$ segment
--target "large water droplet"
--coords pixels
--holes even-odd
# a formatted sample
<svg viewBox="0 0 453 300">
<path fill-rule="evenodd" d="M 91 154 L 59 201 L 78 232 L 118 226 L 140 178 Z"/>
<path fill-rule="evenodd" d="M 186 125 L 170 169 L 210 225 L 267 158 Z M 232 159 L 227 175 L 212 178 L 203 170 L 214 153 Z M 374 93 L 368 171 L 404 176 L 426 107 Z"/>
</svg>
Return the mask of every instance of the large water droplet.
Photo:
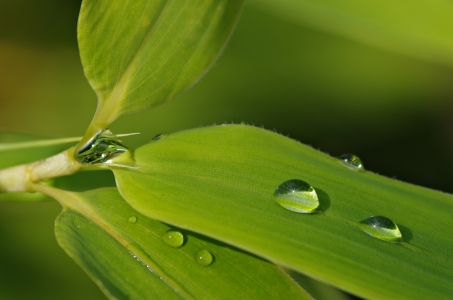
<svg viewBox="0 0 453 300">
<path fill-rule="evenodd" d="M 180 231 L 174 230 L 167 230 L 162 236 L 163 241 L 168 245 L 174 248 L 178 248 L 182 246 L 184 242 L 184 236 Z"/>
<path fill-rule="evenodd" d="M 391 242 L 395 243 L 403 241 L 401 232 L 398 227 L 393 221 L 386 217 L 380 216 L 372 216 L 360 222 L 358 226 L 361 230 L 375 238 L 385 241 Z"/>
<path fill-rule="evenodd" d="M 360 158 L 357 156 L 353 154 L 344 154 L 339 157 L 340 162 L 346 167 L 352 170 L 357 171 L 364 170 L 364 167 L 362 162 Z"/>
<path fill-rule="evenodd" d="M 136 216 L 131 216 L 128 218 L 128 222 L 131 223 L 136 223 L 138 219 Z"/>
<path fill-rule="evenodd" d="M 208 251 L 204 249 L 199 251 L 198 251 L 195 257 L 195 260 L 201 265 L 206 267 L 207 266 L 211 265 L 214 259 L 211 253 Z"/>
<path fill-rule="evenodd" d="M 299 213 L 313 213 L 318 206 L 319 206 L 319 202 L 317 194 L 314 188 L 310 185 L 304 181 L 297 179 L 293 179 L 284 182 L 278 186 L 274 193 L 273 198 L 276 202 L 286 209 Z"/>
<path fill-rule="evenodd" d="M 129 150 L 116 136 L 107 129 L 99 132 L 83 147 L 79 150 L 75 157 L 77 161 L 83 164 L 91 164 L 106 163 Z"/>
</svg>

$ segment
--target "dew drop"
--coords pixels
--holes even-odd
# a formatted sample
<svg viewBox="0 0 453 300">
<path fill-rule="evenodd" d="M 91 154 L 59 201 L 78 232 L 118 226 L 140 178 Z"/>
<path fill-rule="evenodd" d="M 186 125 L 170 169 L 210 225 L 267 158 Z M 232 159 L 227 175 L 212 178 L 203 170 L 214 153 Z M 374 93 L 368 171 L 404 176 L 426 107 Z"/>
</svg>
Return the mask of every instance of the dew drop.
<svg viewBox="0 0 453 300">
<path fill-rule="evenodd" d="M 163 241 L 168 245 L 174 248 L 178 248 L 182 246 L 184 242 L 184 236 L 180 231 L 169 229 L 171 230 L 166 231 L 162 236 Z"/>
<path fill-rule="evenodd" d="M 358 223 L 358 227 L 363 231 L 373 237 L 381 240 L 390 242 L 394 243 L 403 242 L 402 235 L 398 227 L 393 221 L 386 217 L 380 216 L 372 216 Z"/>
<path fill-rule="evenodd" d="M 293 179 L 284 182 L 278 186 L 274 193 L 273 198 L 276 202 L 286 209 L 299 213 L 313 213 L 318 206 L 319 206 L 319 202 L 317 194 L 314 188 L 310 185 L 304 181 L 297 179 Z"/>
<path fill-rule="evenodd" d="M 131 216 L 128 218 L 128 222 L 131 223 L 136 223 L 138 219 L 136 216 Z"/>
<path fill-rule="evenodd" d="M 205 267 L 211 265 L 214 259 L 212 254 L 208 251 L 204 249 L 199 251 L 198 251 L 195 256 L 195 261 L 196 259 L 197 263 Z"/>
<path fill-rule="evenodd" d="M 357 156 L 353 154 L 344 154 L 339 157 L 339 159 L 343 166 L 344 166 L 352 170 L 357 171 L 364 170 L 364 167 L 362 162 L 360 158 Z"/>
<path fill-rule="evenodd" d="M 107 163 L 116 157 L 130 150 L 121 142 L 117 136 L 107 129 L 100 131 L 94 136 L 79 150 L 75 156 L 75 159 L 82 164 L 89 165 L 104 163 Z"/>
</svg>

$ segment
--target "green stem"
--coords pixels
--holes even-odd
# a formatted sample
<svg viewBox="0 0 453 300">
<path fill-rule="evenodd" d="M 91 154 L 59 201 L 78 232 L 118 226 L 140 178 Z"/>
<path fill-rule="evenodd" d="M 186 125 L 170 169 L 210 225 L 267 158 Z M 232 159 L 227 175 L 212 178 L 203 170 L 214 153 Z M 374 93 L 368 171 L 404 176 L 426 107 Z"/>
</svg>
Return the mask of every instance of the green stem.
<svg viewBox="0 0 453 300">
<path fill-rule="evenodd" d="M 31 184 L 47 179 L 74 174 L 83 166 L 74 159 L 74 146 L 64 151 L 51 157 L 35 162 L 27 164 L 16 166 L 2 170 L 0 170 L 0 192 L 35 192 Z"/>
</svg>

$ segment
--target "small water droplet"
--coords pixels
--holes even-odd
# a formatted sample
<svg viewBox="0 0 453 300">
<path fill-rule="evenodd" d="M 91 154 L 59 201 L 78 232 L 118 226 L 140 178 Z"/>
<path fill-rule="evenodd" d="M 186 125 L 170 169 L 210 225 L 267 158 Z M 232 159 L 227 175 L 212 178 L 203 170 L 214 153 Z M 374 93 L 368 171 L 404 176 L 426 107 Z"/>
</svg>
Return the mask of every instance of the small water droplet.
<svg viewBox="0 0 453 300">
<path fill-rule="evenodd" d="M 155 141 L 159 140 L 163 138 L 163 134 L 161 133 L 157 135 L 152 138 L 153 141 Z"/>
<path fill-rule="evenodd" d="M 162 236 L 163 241 L 168 245 L 174 248 L 178 248 L 182 246 L 184 242 L 184 236 L 180 231 L 169 229 L 171 230 L 166 231 Z"/>
<path fill-rule="evenodd" d="M 353 154 L 344 154 L 339 157 L 339 159 L 343 166 L 355 171 L 365 170 L 362 162 L 360 158 L 357 156 Z"/>
<path fill-rule="evenodd" d="M 212 264 L 212 263 L 214 259 L 212 254 L 208 251 L 204 249 L 199 251 L 198 251 L 195 257 L 195 259 L 197 262 L 199 264 L 206 267 Z"/>
<path fill-rule="evenodd" d="M 128 222 L 131 223 L 136 223 L 138 219 L 136 216 L 131 216 L 128 218 Z"/>
<path fill-rule="evenodd" d="M 299 213 L 313 213 L 318 206 L 319 206 L 319 202 L 317 194 L 314 188 L 310 185 L 304 181 L 297 179 L 293 179 L 284 182 L 278 186 L 274 193 L 273 198 L 276 202 L 286 209 Z"/>
<path fill-rule="evenodd" d="M 368 234 L 378 239 L 394 243 L 403 242 L 402 235 L 398 227 L 393 221 L 386 217 L 380 216 L 372 216 L 358 223 L 358 227 L 363 231 Z"/>
</svg>

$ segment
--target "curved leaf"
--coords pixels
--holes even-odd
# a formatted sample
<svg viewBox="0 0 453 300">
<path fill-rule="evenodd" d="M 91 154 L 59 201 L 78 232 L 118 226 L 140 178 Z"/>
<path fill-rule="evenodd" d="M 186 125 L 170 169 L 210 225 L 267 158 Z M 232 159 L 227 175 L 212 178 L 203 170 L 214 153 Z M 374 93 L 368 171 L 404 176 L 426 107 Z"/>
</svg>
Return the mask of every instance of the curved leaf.
<svg viewBox="0 0 453 300">
<path fill-rule="evenodd" d="M 337 1 L 333 0 L 316 1 L 312 0 L 282 0 L 278 1 L 266 0 L 252 0 L 251 4 L 265 9 L 271 13 L 279 15 L 292 22 L 316 28 L 381 48 L 432 62 L 453 66 L 453 34 L 451 30 L 453 23 L 451 16 L 453 9 L 453 2 L 441 0 L 419 1 L 402 0 L 394 1 L 384 1 L 374 0 L 370 1 L 350 0 Z"/>
<path fill-rule="evenodd" d="M 148 109 L 171 99 L 191 86 L 205 72 L 218 56 L 229 37 L 236 23 L 244 0 L 197 0 L 187 1 L 163 0 L 150 1 L 142 0 L 113 1 L 107 0 L 89 1 L 85 0 L 82 4 L 78 27 L 78 37 L 80 52 L 86 76 L 98 96 L 98 108 L 88 133 L 90 137 L 100 129 L 104 129 L 119 116 Z"/>
<path fill-rule="evenodd" d="M 37 190 L 44 192 L 60 201 L 64 208 L 56 222 L 56 235 L 59 243 L 68 254 L 81 265 L 109 298 L 124 299 L 213 299 L 217 298 L 232 299 L 239 297 L 246 299 L 274 299 L 280 297 L 284 299 L 311 299 L 301 288 L 276 266 L 230 247 L 185 231 L 185 242 L 181 248 L 171 248 L 162 239 L 162 235 L 171 227 L 143 216 L 130 207 L 121 197 L 116 188 L 106 188 L 80 193 L 75 193 L 42 186 L 36 186 Z M 206 249 L 214 255 L 214 262 L 206 268 L 195 261 L 195 255 L 201 249 Z"/>
<path fill-rule="evenodd" d="M 139 170 L 113 169 L 120 192 L 132 207 L 150 217 L 203 234 L 241 248 L 366 298 L 407 299 L 449 299 L 453 294 L 453 261 L 450 256 L 453 251 L 453 197 L 449 195 L 379 176 L 367 171 L 357 172 L 344 167 L 338 160 L 283 136 L 264 130 L 242 125 L 232 125 L 191 130 L 169 135 L 137 149 L 134 155 Z M 321 212 L 310 215 L 297 213 L 284 209 L 271 198 L 278 184 L 291 179 L 302 179 L 314 187 L 319 197 Z M 405 243 L 395 244 L 374 239 L 357 228 L 358 222 L 374 215 L 383 215 L 394 221 L 401 229 Z"/>
</svg>

